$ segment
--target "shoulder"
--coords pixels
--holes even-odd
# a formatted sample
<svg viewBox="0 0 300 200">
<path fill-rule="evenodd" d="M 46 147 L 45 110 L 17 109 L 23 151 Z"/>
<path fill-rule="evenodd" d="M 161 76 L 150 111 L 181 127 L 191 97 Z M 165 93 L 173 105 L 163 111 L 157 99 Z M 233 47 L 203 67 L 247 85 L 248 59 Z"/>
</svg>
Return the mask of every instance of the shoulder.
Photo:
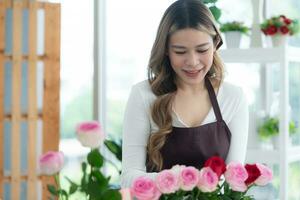
<svg viewBox="0 0 300 200">
<path fill-rule="evenodd" d="M 222 104 L 238 106 L 242 103 L 246 103 L 246 97 L 244 92 L 242 88 L 241 87 L 225 81 L 221 84 L 219 91 L 220 93 L 220 101 L 224 103 Z"/>
<path fill-rule="evenodd" d="M 153 101 L 156 97 L 152 91 L 149 83 L 148 80 L 144 80 L 142 81 L 137 83 L 132 86 L 131 91 L 131 96 L 133 96 L 137 97 L 142 98 L 143 101 L 147 104 Z"/>
</svg>

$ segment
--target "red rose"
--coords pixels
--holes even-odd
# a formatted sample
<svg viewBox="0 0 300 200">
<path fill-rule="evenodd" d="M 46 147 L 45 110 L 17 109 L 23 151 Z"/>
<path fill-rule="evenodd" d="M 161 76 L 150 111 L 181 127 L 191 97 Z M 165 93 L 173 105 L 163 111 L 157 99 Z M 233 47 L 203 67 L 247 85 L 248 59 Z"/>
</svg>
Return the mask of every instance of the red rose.
<svg viewBox="0 0 300 200">
<path fill-rule="evenodd" d="M 285 24 L 287 25 L 291 24 L 292 20 L 287 18 L 285 18 L 284 21 Z"/>
<path fill-rule="evenodd" d="M 245 167 L 247 171 L 248 175 L 248 177 L 245 182 L 246 185 L 250 185 L 251 184 L 259 177 L 260 177 L 261 173 L 257 166 L 255 165 L 257 164 L 246 164 Z"/>
<path fill-rule="evenodd" d="M 280 27 L 280 32 L 283 34 L 287 34 L 289 31 L 288 27 L 286 26 L 282 26 L 284 27 Z"/>
<path fill-rule="evenodd" d="M 277 27 L 273 25 L 271 25 L 271 26 L 267 28 L 267 33 L 268 35 L 272 35 L 276 34 L 277 30 Z"/>
<path fill-rule="evenodd" d="M 226 165 L 223 159 L 217 156 L 214 156 L 210 158 L 205 162 L 204 167 L 209 167 L 218 175 L 219 179 L 220 177 L 226 170 Z"/>
</svg>

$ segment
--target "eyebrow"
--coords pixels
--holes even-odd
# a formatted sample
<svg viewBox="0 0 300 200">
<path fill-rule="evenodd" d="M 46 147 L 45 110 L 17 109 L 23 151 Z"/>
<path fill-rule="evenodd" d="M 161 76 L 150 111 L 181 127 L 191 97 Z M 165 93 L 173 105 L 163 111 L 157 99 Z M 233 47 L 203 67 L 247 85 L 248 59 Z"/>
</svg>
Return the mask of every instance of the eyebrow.
<svg viewBox="0 0 300 200">
<path fill-rule="evenodd" d="M 186 49 L 186 47 L 178 45 L 171 45 L 171 48 L 177 48 L 182 49 Z M 204 43 L 196 46 L 195 48 L 197 48 L 205 46 L 210 43 L 208 42 L 206 43 Z"/>
</svg>

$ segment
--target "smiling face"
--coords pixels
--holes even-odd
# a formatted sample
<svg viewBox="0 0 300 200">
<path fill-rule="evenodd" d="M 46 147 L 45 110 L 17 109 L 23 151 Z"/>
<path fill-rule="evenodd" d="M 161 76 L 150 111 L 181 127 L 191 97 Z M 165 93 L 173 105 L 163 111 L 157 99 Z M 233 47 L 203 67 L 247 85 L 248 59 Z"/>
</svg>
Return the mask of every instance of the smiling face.
<svg viewBox="0 0 300 200">
<path fill-rule="evenodd" d="M 213 61 L 214 48 L 213 41 L 212 37 L 208 34 L 204 32 L 190 28 L 179 30 L 170 36 L 168 47 L 168 54 L 170 61 L 172 67 L 176 74 L 177 83 L 186 85 L 198 85 L 203 82 L 205 76 L 210 69 L 212 65 Z"/>
</svg>

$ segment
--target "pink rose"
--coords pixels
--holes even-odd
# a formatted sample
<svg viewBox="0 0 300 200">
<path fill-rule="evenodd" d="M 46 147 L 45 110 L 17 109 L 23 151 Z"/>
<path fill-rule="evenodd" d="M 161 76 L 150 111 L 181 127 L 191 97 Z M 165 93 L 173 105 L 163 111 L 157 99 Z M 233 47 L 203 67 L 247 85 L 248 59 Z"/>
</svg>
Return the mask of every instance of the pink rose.
<svg viewBox="0 0 300 200">
<path fill-rule="evenodd" d="M 103 142 L 105 138 L 105 135 L 100 125 L 97 121 L 89 121 L 87 122 L 83 122 L 78 124 L 76 128 L 76 131 L 77 137 L 81 144 L 86 147 L 94 148 L 98 148 Z"/>
<path fill-rule="evenodd" d="M 258 162 L 256 165 L 259 170 L 261 174 L 255 181 L 254 183 L 257 185 L 262 186 L 266 185 L 267 184 L 272 180 L 273 176 L 272 170 L 266 166 L 262 164 L 258 164 Z"/>
<path fill-rule="evenodd" d="M 227 165 L 227 169 L 224 175 L 227 183 L 229 184 L 233 191 L 244 192 L 247 190 L 247 186 L 245 183 L 246 179 L 248 178 L 248 174 L 247 171 L 243 165 L 239 163 L 233 162 L 232 162 Z"/>
<path fill-rule="evenodd" d="M 173 193 L 177 191 L 178 190 L 180 185 L 179 184 L 179 179 L 177 175 L 171 170 L 164 170 L 159 173 L 158 174 L 156 178 L 156 184 L 158 188 L 162 193 L 167 194 Z"/>
<path fill-rule="evenodd" d="M 180 188 L 185 191 L 189 191 L 193 190 L 194 187 L 197 186 L 199 179 L 199 171 L 194 167 L 186 167 L 182 169 L 179 177 L 180 183 Z"/>
<path fill-rule="evenodd" d="M 218 183 L 219 179 L 217 174 L 209 167 L 205 167 L 200 170 L 199 177 L 198 188 L 203 192 L 212 192 L 216 190 L 217 188 Z"/>
<path fill-rule="evenodd" d="M 182 170 L 183 169 L 187 166 L 184 165 L 175 165 L 170 169 L 178 176 L 180 176 L 180 174 Z"/>
<path fill-rule="evenodd" d="M 41 174 L 48 175 L 53 175 L 57 173 L 62 169 L 64 162 L 64 156 L 62 152 L 59 152 L 49 151 L 41 156 L 40 155 L 39 161 L 39 165 L 41 172 Z"/>
<path fill-rule="evenodd" d="M 125 200 L 132 200 L 131 193 L 130 194 L 130 189 L 126 188 L 124 188 L 119 191 L 121 193 L 121 197 L 123 197 L 120 199 Z"/>
<path fill-rule="evenodd" d="M 153 180 L 147 177 L 140 177 L 135 180 L 131 189 L 131 194 L 139 200 L 157 200 L 160 198 L 161 194 Z"/>
</svg>

